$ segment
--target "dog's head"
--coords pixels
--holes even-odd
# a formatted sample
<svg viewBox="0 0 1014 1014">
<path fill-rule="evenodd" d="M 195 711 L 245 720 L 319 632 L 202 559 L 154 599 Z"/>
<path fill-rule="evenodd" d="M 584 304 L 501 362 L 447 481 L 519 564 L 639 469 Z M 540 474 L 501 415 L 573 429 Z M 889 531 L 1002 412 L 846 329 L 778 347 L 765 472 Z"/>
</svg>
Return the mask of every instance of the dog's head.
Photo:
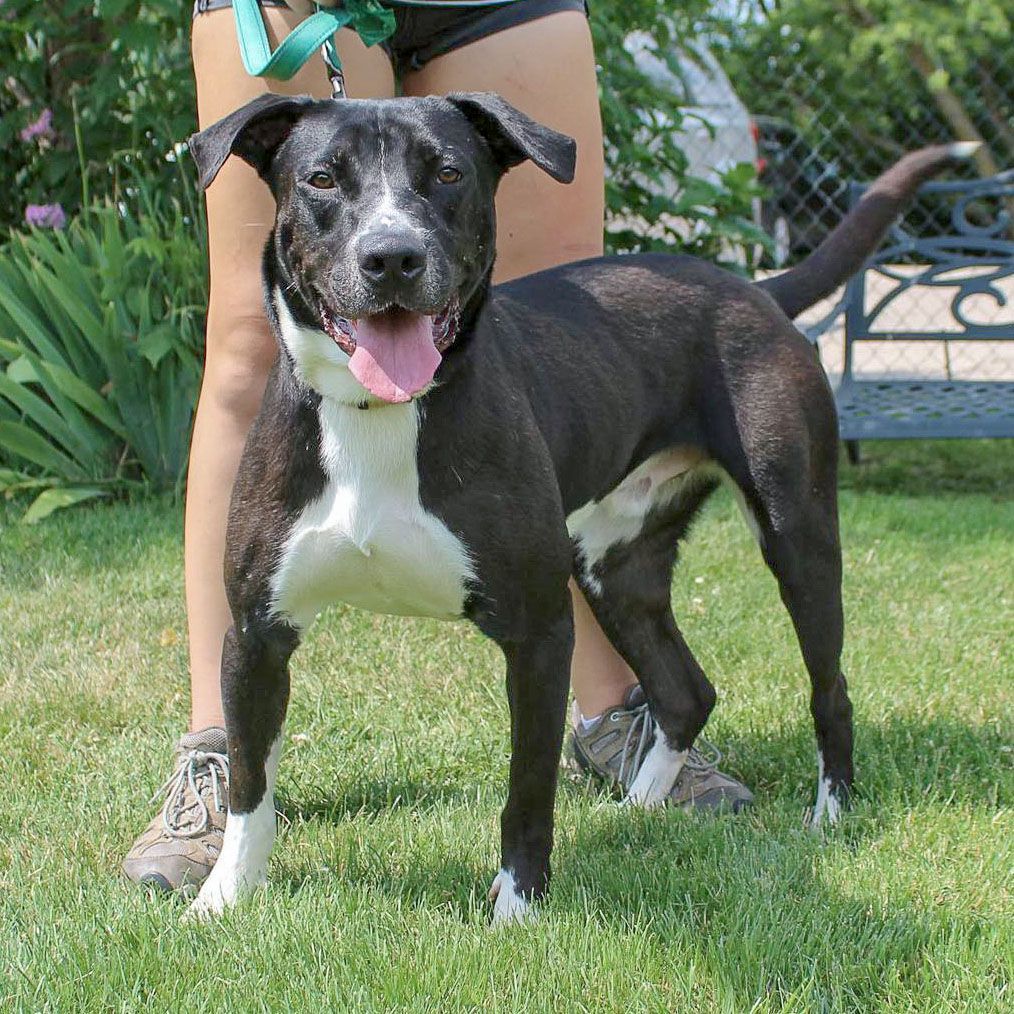
<svg viewBox="0 0 1014 1014">
<path fill-rule="evenodd" d="M 459 314 L 486 288 L 495 253 L 494 195 L 505 171 L 529 159 L 560 182 L 572 180 L 576 154 L 573 140 L 533 121 L 495 94 L 472 93 L 414 99 L 316 101 L 302 97 L 263 95 L 195 136 L 189 142 L 204 187 L 210 185 L 230 153 L 250 163 L 271 188 L 277 207 L 272 250 L 277 283 L 273 295 L 286 344 L 305 378 L 315 385 L 313 364 L 347 367 L 358 383 L 350 386 L 349 401 L 365 396 L 362 388 L 386 402 L 406 401 L 428 388 L 444 351 L 455 341 Z"/>
</svg>

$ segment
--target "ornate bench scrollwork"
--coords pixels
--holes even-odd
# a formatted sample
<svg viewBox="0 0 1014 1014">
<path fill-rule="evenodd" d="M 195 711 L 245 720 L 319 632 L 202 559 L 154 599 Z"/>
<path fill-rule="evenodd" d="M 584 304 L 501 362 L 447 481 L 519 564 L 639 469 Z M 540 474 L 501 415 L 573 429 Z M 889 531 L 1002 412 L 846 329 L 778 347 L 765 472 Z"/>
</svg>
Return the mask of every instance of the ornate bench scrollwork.
<svg viewBox="0 0 1014 1014">
<path fill-rule="evenodd" d="M 950 204 L 948 233 L 941 235 L 916 235 L 902 223 L 895 227 L 888 242 L 847 285 L 842 300 L 828 316 L 806 332 L 811 339 L 818 337 L 844 312 L 844 359 L 841 380 L 835 391 L 842 437 L 856 461 L 857 441 L 867 439 L 969 437 L 1014 437 L 1014 227 L 1009 209 L 1014 206 L 1014 170 L 989 179 L 926 184 L 919 192 L 937 216 Z M 865 342 L 935 342 L 943 351 L 941 377 L 921 367 L 917 376 L 904 380 L 891 371 L 870 370 L 868 364 L 856 371 L 857 353 Z M 952 350 L 961 342 L 1010 343 L 1009 352 L 994 345 L 981 348 L 988 368 L 972 371 L 983 376 L 966 376 L 968 369 L 953 367 Z M 854 204 L 865 188 L 853 183 L 850 198 Z M 927 354 L 920 362 L 933 363 L 933 348 L 922 344 Z"/>
</svg>

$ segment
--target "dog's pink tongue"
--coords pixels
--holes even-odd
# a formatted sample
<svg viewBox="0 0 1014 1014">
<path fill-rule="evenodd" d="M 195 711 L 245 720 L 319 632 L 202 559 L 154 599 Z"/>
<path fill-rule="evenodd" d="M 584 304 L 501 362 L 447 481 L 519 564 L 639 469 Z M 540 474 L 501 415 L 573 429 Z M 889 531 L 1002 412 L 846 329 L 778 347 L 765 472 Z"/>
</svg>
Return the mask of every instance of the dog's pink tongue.
<svg viewBox="0 0 1014 1014">
<path fill-rule="evenodd" d="M 356 346 L 349 363 L 349 370 L 363 386 L 378 398 L 391 403 L 407 401 L 428 385 L 442 359 L 433 342 L 433 317 L 400 310 L 359 318 L 355 330 Z"/>
</svg>

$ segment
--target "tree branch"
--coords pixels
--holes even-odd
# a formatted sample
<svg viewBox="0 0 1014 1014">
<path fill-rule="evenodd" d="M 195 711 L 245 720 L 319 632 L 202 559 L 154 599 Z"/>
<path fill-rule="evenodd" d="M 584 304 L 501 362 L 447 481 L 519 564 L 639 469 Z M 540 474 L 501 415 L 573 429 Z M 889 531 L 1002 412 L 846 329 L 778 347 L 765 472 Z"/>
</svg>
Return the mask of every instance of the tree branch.
<svg viewBox="0 0 1014 1014">
<path fill-rule="evenodd" d="M 921 42 L 914 42 L 907 48 L 911 61 L 956 140 L 979 142 L 979 147 L 972 157 L 981 176 L 986 177 L 998 174 L 1001 170 L 989 146 L 959 98 L 948 85 L 936 83 L 933 78 L 940 69 Z M 858 0 L 839 0 L 837 6 L 855 25 L 866 30 L 873 30 L 880 27 L 880 23 L 870 11 Z"/>
</svg>

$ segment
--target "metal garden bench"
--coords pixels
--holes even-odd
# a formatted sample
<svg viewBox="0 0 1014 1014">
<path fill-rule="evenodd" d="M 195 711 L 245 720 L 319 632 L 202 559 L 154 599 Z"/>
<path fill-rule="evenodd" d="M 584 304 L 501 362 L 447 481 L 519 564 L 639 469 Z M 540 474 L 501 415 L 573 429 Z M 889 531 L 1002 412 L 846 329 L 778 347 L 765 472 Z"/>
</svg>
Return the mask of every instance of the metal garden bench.
<svg viewBox="0 0 1014 1014">
<path fill-rule="evenodd" d="M 927 183 L 919 190 L 920 197 L 932 195 L 936 207 L 950 205 L 950 234 L 916 238 L 899 223 L 888 242 L 846 286 L 842 300 L 818 323 L 804 330 L 814 343 L 844 314 L 844 358 L 841 378 L 835 390 L 841 435 L 853 463 L 858 460 L 858 442 L 865 439 L 1014 437 L 1014 244 L 1010 208 L 1014 199 L 1013 169 L 987 180 Z M 866 343 L 920 342 L 920 375 L 903 380 L 893 371 L 856 370 L 857 357 L 871 348 Z M 990 359 L 983 379 L 962 379 L 952 360 L 972 343 L 992 343 L 979 347 Z M 866 186 L 850 185 L 850 205 L 858 201 Z M 942 355 L 933 371 L 933 348 L 927 343 L 936 343 Z"/>
</svg>

